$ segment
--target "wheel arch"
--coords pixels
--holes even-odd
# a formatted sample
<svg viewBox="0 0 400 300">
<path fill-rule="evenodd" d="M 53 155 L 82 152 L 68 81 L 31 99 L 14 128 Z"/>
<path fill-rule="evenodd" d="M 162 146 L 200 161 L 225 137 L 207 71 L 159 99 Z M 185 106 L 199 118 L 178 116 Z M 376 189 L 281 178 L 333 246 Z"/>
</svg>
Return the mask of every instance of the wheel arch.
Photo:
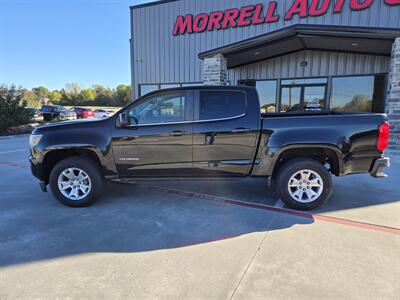
<svg viewBox="0 0 400 300">
<path fill-rule="evenodd" d="M 292 145 L 286 146 L 282 148 L 275 152 L 274 158 L 274 162 L 272 164 L 270 172 L 273 178 L 276 178 L 279 170 L 282 165 L 291 160 L 301 158 L 307 158 L 312 159 L 319 162 L 324 165 L 328 163 L 330 167 L 329 170 L 333 175 L 340 176 L 343 172 L 343 161 L 340 149 L 336 147 L 329 145 L 301 144 L 299 145 Z"/>
<path fill-rule="evenodd" d="M 47 151 L 43 158 L 43 169 L 45 177 L 45 182 L 48 183 L 50 174 L 55 165 L 61 161 L 71 157 L 83 157 L 89 159 L 94 162 L 97 166 L 99 170 L 101 175 L 104 176 L 102 165 L 101 157 L 95 150 L 90 148 L 74 147 L 70 147 L 68 148 L 62 148 L 52 149 Z"/>
</svg>

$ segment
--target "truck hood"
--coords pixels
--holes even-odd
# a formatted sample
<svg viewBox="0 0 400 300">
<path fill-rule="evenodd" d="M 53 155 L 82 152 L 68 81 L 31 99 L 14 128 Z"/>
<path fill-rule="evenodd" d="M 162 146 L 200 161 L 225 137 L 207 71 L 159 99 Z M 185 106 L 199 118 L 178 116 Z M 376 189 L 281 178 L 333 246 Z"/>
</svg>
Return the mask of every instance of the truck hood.
<svg viewBox="0 0 400 300">
<path fill-rule="evenodd" d="M 110 119 L 105 119 L 87 118 L 89 119 L 84 119 L 69 121 L 63 121 L 55 123 L 49 123 L 36 127 L 32 134 L 36 134 L 44 132 L 48 130 L 67 129 L 71 128 L 72 129 L 80 128 L 84 128 L 88 126 L 95 126 L 100 125 L 104 123 Z"/>
</svg>

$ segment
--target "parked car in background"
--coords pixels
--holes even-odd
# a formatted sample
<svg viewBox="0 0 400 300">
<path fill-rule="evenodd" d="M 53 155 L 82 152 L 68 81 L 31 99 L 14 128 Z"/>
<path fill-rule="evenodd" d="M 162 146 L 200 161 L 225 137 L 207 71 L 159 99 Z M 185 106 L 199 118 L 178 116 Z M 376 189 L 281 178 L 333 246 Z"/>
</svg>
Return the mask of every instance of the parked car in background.
<svg viewBox="0 0 400 300">
<path fill-rule="evenodd" d="M 32 116 L 31 119 L 33 122 L 43 122 L 43 116 L 41 112 L 39 112 L 39 110 L 35 108 L 30 107 L 26 107 L 25 109 L 27 113 L 31 116 Z"/>
<path fill-rule="evenodd" d="M 95 113 L 90 109 L 89 108 L 77 107 L 72 107 L 70 110 L 75 112 L 77 116 L 78 119 L 88 118 L 92 118 L 95 117 Z"/>
<path fill-rule="evenodd" d="M 61 120 L 76 120 L 77 116 L 75 112 L 68 110 L 63 106 L 57 105 L 43 105 L 41 109 L 37 112 L 42 115 L 44 121 L 51 121 L 57 118 Z"/>
<path fill-rule="evenodd" d="M 96 109 L 95 111 L 94 109 L 95 117 L 98 118 L 107 118 L 113 115 L 114 113 L 115 112 L 111 110 L 101 109 Z"/>
</svg>

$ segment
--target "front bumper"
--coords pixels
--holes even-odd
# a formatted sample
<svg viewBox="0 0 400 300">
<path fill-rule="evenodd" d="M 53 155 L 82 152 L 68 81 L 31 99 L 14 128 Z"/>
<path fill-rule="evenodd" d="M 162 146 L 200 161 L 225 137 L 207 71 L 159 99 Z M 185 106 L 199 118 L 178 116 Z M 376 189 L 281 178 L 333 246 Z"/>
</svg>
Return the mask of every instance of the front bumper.
<svg viewBox="0 0 400 300">
<path fill-rule="evenodd" d="M 385 158 L 380 158 L 376 160 L 375 161 L 372 168 L 370 172 L 371 176 L 377 178 L 385 178 L 389 176 L 383 172 L 383 169 L 389 167 L 390 167 L 390 158 L 384 157 Z"/>
</svg>

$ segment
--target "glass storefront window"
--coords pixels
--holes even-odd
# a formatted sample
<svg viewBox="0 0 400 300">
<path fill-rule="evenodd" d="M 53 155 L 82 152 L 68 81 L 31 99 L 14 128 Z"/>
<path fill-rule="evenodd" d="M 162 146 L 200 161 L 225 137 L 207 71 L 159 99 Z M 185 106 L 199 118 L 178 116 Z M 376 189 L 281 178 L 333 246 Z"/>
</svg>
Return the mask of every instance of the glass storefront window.
<svg viewBox="0 0 400 300">
<path fill-rule="evenodd" d="M 300 87 L 283 87 L 281 90 L 281 107 L 280 112 L 293 112 L 300 111 L 302 110 L 301 103 L 301 92 L 302 88 Z"/>
<path fill-rule="evenodd" d="M 326 84 L 328 80 L 328 78 L 324 77 L 320 78 L 309 78 L 291 79 L 286 79 L 281 81 L 281 84 L 284 85 L 295 85 L 314 84 Z"/>
<path fill-rule="evenodd" d="M 270 81 L 257 81 L 256 83 L 256 87 L 259 95 L 261 108 L 261 113 L 275 113 L 276 111 L 276 102 L 277 86 L 277 82 L 276 80 L 272 80 Z"/>
<path fill-rule="evenodd" d="M 140 85 L 140 96 L 143 96 L 149 93 L 160 89 L 159 86 L 160 85 L 154 84 L 152 85 Z"/>
<path fill-rule="evenodd" d="M 374 76 L 360 76 L 356 77 L 342 77 L 332 78 L 332 83 L 331 110 L 336 111 L 343 111 L 366 112 L 372 112 L 372 108 L 374 96 Z"/>
<path fill-rule="evenodd" d="M 308 112 L 312 111 L 317 112 L 323 111 L 325 107 L 325 90 L 326 90 L 325 86 L 308 86 L 304 87 L 304 101 L 303 105 L 304 111 L 308 111 Z"/>
<path fill-rule="evenodd" d="M 183 82 L 182 87 L 187 87 L 200 86 L 203 84 L 201 83 L 184 83 Z"/>
<path fill-rule="evenodd" d="M 179 84 L 161 84 L 161 89 L 165 89 L 174 88 L 181 87 L 181 85 Z"/>
</svg>

